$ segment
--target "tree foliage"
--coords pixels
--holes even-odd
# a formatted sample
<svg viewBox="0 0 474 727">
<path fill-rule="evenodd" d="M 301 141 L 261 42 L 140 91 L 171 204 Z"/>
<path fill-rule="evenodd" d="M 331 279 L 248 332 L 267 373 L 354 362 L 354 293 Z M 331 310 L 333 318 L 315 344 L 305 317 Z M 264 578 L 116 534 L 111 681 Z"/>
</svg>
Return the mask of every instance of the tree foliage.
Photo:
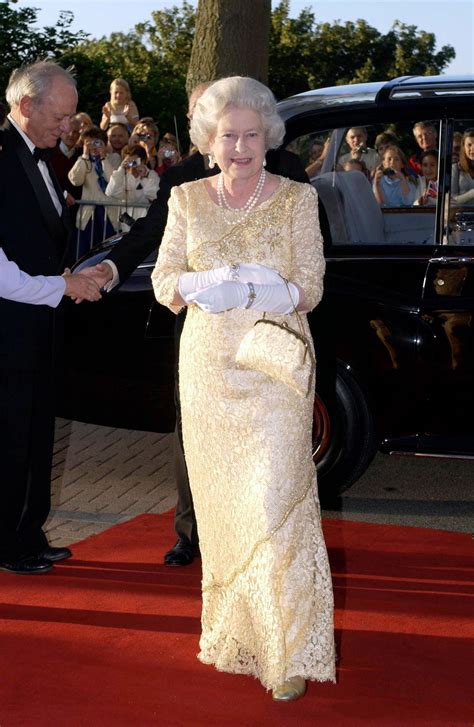
<svg viewBox="0 0 474 727">
<path fill-rule="evenodd" d="M 41 29 L 35 29 L 38 11 L 34 8 L 15 8 L 16 0 L 7 0 L 0 3 L 0 57 L 2 61 L 0 68 L 0 89 L 5 90 L 10 74 L 14 69 L 22 64 L 45 58 L 59 60 L 64 52 L 75 47 L 86 40 L 87 34 L 83 32 L 74 33 L 69 30 L 73 19 L 73 13 L 69 11 L 60 11 L 56 26 L 48 26 Z"/>
<path fill-rule="evenodd" d="M 270 39 L 269 84 L 277 97 L 282 98 L 311 88 L 387 79 L 405 75 L 436 75 L 442 72 L 455 56 L 454 48 L 448 44 L 436 52 L 436 35 L 420 30 L 415 26 L 395 21 L 389 33 L 383 34 L 363 20 L 351 22 L 318 23 L 314 12 L 309 9 L 302 10 L 297 18 L 290 18 L 290 0 L 283 0 L 273 9 Z"/>
</svg>

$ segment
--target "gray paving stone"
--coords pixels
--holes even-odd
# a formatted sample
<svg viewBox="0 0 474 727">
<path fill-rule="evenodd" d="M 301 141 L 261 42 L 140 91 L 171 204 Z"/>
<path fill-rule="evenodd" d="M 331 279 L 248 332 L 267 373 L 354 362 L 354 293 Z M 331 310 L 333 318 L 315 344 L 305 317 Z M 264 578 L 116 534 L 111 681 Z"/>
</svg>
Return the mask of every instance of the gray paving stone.
<svg viewBox="0 0 474 727">
<path fill-rule="evenodd" d="M 142 513 L 162 513 L 175 506 L 176 490 L 172 475 L 172 435 L 99 426 L 57 418 L 52 479 L 52 509 L 46 528 L 51 544 L 58 546 L 76 542 Z"/>
</svg>

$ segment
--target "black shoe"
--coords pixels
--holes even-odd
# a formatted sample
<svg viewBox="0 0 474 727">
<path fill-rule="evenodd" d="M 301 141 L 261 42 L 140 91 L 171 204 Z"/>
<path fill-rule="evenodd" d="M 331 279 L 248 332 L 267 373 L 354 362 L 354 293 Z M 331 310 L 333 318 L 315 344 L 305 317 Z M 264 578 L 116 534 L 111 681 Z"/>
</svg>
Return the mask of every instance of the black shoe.
<svg viewBox="0 0 474 727">
<path fill-rule="evenodd" d="M 0 562 L 0 570 L 2 570 L 21 575 L 30 575 L 48 573 L 53 567 L 53 563 L 49 560 L 37 555 L 24 558 L 17 561 L 9 562 Z"/>
<path fill-rule="evenodd" d="M 71 557 L 72 553 L 70 549 L 66 547 L 63 548 L 47 546 L 39 555 L 39 557 L 47 560 L 53 562 L 55 562 L 67 559 Z"/>
<path fill-rule="evenodd" d="M 164 559 L 165 565 L 172 566 L 183 566 L 190 565 L 199 553 L 198 547 L 193 545 L 187 540 L 183 538 L 179 538 L 175 545 L 165 554 Z"/>
</svg>

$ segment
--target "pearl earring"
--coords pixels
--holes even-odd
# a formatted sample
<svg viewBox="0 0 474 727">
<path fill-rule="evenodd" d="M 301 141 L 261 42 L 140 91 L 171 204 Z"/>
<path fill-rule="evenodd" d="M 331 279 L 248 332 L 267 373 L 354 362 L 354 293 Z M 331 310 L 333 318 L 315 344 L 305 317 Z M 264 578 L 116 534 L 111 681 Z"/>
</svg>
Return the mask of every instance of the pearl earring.
<svg viewBox="0 0 474 727">
<path fill-rule="evenodd" d="M 267 158 L 264 158 L 263 163 L 263 167 L 265 168 L 267 164 L 266 159 Z"/>
<path fill-rule="evenodd" d="M 213 154 L 209 152 L 208 157 L 208 165 L 210 169 L 213 169 L 215 166 L 215 159 Z"/>
</svg>

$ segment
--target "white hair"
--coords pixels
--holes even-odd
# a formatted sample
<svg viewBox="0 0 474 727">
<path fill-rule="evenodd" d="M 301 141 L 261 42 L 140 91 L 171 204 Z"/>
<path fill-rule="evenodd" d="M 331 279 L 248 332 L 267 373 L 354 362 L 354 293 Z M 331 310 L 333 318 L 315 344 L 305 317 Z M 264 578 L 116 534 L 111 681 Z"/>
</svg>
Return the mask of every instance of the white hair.
<svg viewBox="0 0 474 727">
<path fill-rule="evenodd" d="M 52 61 L 45 60 L 28 65 L 22 66 L 14 70 L 10 77 L 6 91 L 6 100 L 12 109 L 18 107 L 23 97 L 27 96 L 34 100 L 39 101 L 47 95 L 55 79 L 60 78 L 71 84 L 71 86 L 76 86 L 76 82 L 71 73 Z"/>
<path fill-rule="evenodd" d="M 215 135 L 219 119 L 225 110 L 232 108 L 248 108 L 258 113 L 261 119 L 265 135 L 265 149 L 276 148 L 282 143 L 285 132 L 284 123 L 277 112 L 275 99 L 271 91 L 264 85 L 255 79 L 239 76 L 232 76 L 215 81 L 198 99 L 194 108 L 190 130 L 191 141 L 196 145 L 202 154 L 209 153 L 211 140 Z"/>
</svg>

